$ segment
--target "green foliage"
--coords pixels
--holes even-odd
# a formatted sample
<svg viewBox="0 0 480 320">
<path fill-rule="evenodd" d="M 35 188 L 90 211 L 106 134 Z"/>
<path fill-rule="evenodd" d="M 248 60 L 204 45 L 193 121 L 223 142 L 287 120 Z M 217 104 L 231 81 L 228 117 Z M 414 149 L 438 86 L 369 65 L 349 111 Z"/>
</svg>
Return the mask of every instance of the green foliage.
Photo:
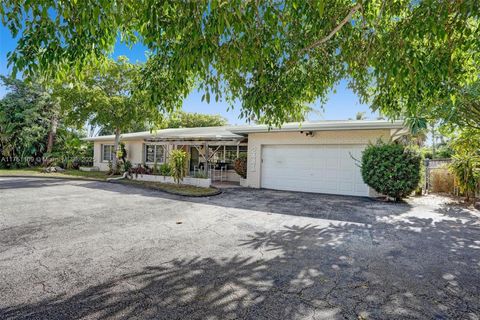
<svg viewBox="0 0 480 320">
<path fill-rule="evenodd" d="M 242 156 L 236 159 L 235 159 L 233 164 L 235 172 L 244 179 L 246 178 L 247 174 L 247 158 L 246 156 Z"/>
<path fill-rule="evenodd" d="M 107 60 L 100 67 L 84 69 L 80 77 L 73 77 L 71 85 L 57 88 L 57 95 L 61 98 L 63 108 L 69 111 L 66 120 L 71 125 L 83 126 L 87 120 L 89 124 L 109 128 L 113 131 L 118 128 L 123 131 L 134 125 L 136 122 L 148 120 L 153 121 L 157 120 L 160 115 L 157 108 L 148 104 L 143 92 L 137 89 L 140 75 L 140 65 L 130 63 L 126 57 L 120 56 L 117 61 Z"/>
<path fill-rule="evenodd" d="M 420 181 L 421 163 L 421 156 L 416 152 L 399 144 L 378 142 L 377 144 L 368 146 L 363 152 L 361 163 L 361 171 L 364 182 L 378 192 L 398 200 L 411 194 L 418 186 Z"/>
<path fill-rule="evenodd" d="M 153 175 L 157 175 L 159 172 L 159 168 L 157 160 L 155 158 L 155 160 L 152 167 L 152 173 Z"/>
<path fill-rule="evenodd" d="M 151 169 L 153 175 L 170 176 L 171 174 L 171 168 L 169 164 L 167 163 L 158 164 L 156 160 L 155 160 L 154 164 L 153 162 L 152 171 Z"/>
<path fill-rule="evenodd" d="M 125 143 L 122 142 L 121 141 L 119 150 L 117 152 L 117 158 L 121 158 L 124 163 L 127 157 L 127 152 L 126 148 Z"/>
<path fill-rule="evenodd" d="M 159 169 L 160 175 L 165 176 L 171 176 L 171 168 L 169 164 L 168 163 L 164 163 L 162 164 L 161 164 Z"/>
<path fill-rule="evenodd" d="M 84 130 L 76 130 L 66 126 L 58 109 L 58 98 L 52 90 L 48 90 L 41 84 L 34 81 L 30 83 L 1 76 L 1 80 L 7 88 L 7 95 L 0 100 L 0 150 L 7 161 L 1 161 L 0 166 L 8 167 L 13 166 L 19 167 L 42 163 L 76 168 L 85 163 L 90 165 L 93 155 L 93 145 L 80 139 L 86 136 Z M 56 118 L 56 132 L 53 147 L 48 153 L 48 137 L 52 129 L 52 118 Z"/>
<path fill-rule="evenodd" d="M 120 56 L 117 61 L 107 60 L 100 66 L 84 69 L 80 77 L 76 77 L 72 85 L 56 87 L 56 95 L 60 98 L 63 109 L 68 110 L 66 120 L 71 125 L 83 126 L 87 122 L 91 125 L 114 129 L 116 156 L 113 161 L 116 169 L 117 158 L 123 158 L 125 150 L 119 149 L 121 132 L 128 130 L 140 123 L 148 122 L 153 123 L 160 122 L 162 117 L 157 106 L 150 104 L 143 91 L 139 89 L 140 73 L 140 65 L 130 63 L 126 57 Z"/>
<path fill-rule="evenodd" d="M 454 136 L 450 142 L 450 146 L 454 151 L 456 153 L 463 153 L 465 152 L 480 155 L 480 129 L 467 128 L 456 132 Z"/>
<path fill-rule="evenodd" d="M 448 159 L 452 157 L 454 153 L 453 149 L 448 145 L 441 145 L 440 147 L 439 145 L 436 151 L 436 157 L 442 159 Z"/>
<path fill-rule="evenodd" d="M 72 159 L 67 159 L 66 162 L 65 168 L 68 169 L 74 169 L 74 164 Z"/>
<path fill-rule="evenodd" d="M 50 109 L 51 97 L 41 86 L 36 83 L 28 84 L 21 81 L 1 76 L 0 79 L 7 88 L 8 92 L 0 101 L 0 149 L 1 155 L 0 167 L 21 167 L 42 162 L 41 158 L 46 150 L 47 138 L 50 126 L 50 118 L 51 114 Z"/>
<path fill-rule="evenodd" d="M 437 146 L 435 153 L 435 159 L 448 159 L 452 157 L 454 153 L 454 151 L 450 146 L 449 144 L 447 144 L 443 145 Z M 433 152 L 432 147 L 422 147 L 420 151 L 421 154 L 424 159 L 433 159 Z"/>
<path fill-rule="evenodd" d="M 458 153 L 453 156 L 452 161 L 449 166 L 450 171 L 455 175 L 457 185 L 459 186 L 460 192 L 466 196 L 468 201 L 471 195 L 475 196 L 475 190 L 479 189 L 480 179 L 480 157 L 477 153 L 467 152 L 463 151 Z"/>
<path fill-rule="evenodd" d="M 433 154 L 432 153 L 432 149 L 429 147 L 424 147 L 420 149 L 420 153 L 423 159 L 432 159 Z"/>
<path fill-rule="evenodd" d="M 108 161 L 108 170 L 107 174 L 111 175 L 112 174 L 114 173 L 113 169 L 113 165 L 112 161 Z"/>
<path fill-rule="evenodd" d="M 123 172 L 130 172 L 133 166 L 131 162 L 129 160 L 125 160 L 127 161 L 124 161 L 123 166 Z"/>
<path fill-rule="evenodd" d="M 357 112 L 356 115 L 356 120 L 364 120 L 368 119 L 366 117 L 366 112 Z"/>
<path fill-rule="evenodd" d="M 480 129 L 480 80 L 477 79 L 476 81 L 469 85 L 464 86 L 456 97 L 455 101 L 447 101 L 442 107 L 442 117 L 450 120 L 450 124 L 454 124 L 458 128 L 463 128 L 468 130 L 479 131 Z"/>
<path fill-rule="evenodd" d="M 170 159 L 171 175 L 176 183 L 180 183 L 186 175 L 187 173 L 188 160 L 188 156 L 186 152 L 185 151 L 180 149 L 175 149 L 177 150 L 172 150 L 170 154 Z"/>
<path fill-rule="evenodd" d="M 450 142 L 450 147 L 454 150 L 454 154 L 452 158 L 452 162 L 449 167 L 450 171 L 455 175 L 457 183 L 462 193 L 469 199 L 469 198 L 479 186 L 480 180 L 480 130 L 472 127 L 467 128 L 456 133 L 456 134 Z"/>
<path fill-rule="evenodd" d="M 203 127 L 224 126 L 227 124 L 227 120 L 223 117 L 219 115 L 213 115 L 197 113 L 190 113 L 182 111 L 177 111 L 168 118 L 166 122 L 165 127 L 170 128 L 186 128 Z"/>
<path fill-rule="evenodd" d="M 208 177 L 208 173 L 206 171 L 202 170 L 195 172 L 194 177 L 195 178 L 203 179 L 207 179 Z"/>
<path fill-rule="evenodd" d="M 229 101 L 242 101 L 241 116 L 277 126 L 288 119 L 301 117 L 307 104 L 317 100 L 324 102 L 335 83 L 344 78 L 350 79 L 350 86 L 360 95 L 362 102 L 369 102 L 386 116 L 414 119 L 441 117 L 447 121 L 455 121 L 448 111 L 455 107 L 466 87 L 478 79 L 478 68 L 480 60 L 480 39 L 478 35 L 480 2 L 475 0 L 457 1 L 443 1 L 377 0 L 357 2 L 347 1 L 306 1 L 290 0 L 272 1 L 208 0 L 163 2 L 160 6 L 155 0 L 137 1 L 76 1 L 74 5 L 64 1 L 34 0 L 4 0 L 0 9 L 1 20 L 19 40 L 15 49 L 7 56 L 14 69 L 29 77 L 40 74 L 48 78 L 63 77 L 73 70 L 79 74 L 82 68 L 103 63 L 113 50 L 119 33 L 123 42 L 131 44 L 140 40 L 151 52 L 143 70 L 142 85 L 154 105 L 172 112 L 172 105 L 187 95 L 196 79 L 206 102 L 224 97 Z M 412 125 L 421 126 L 426 122 L 411 120 Z"/>
<path fill-rule="evenodd" d="M 71 159 L 73 168 L 77 169 L 81 166 L 91 166 L 93 162 L 93 144 L 81 139 L 87 136 L 84 131 L 67 128 L 63 125 L 58 128 L 55 145 L 52 153 L 48 155 L 51 158 L 60 159 L 64 167 L 67 161 Z"/>
</svg>

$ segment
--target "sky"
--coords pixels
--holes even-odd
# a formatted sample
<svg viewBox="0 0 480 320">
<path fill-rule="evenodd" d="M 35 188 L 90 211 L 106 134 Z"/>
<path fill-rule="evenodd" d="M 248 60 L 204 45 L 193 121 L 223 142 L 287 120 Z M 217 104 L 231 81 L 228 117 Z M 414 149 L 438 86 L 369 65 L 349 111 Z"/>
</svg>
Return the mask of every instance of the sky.
<svg viewBox="0 0 480 320">
<path fill-rule="evenodd" d="M 307 120 L 311 121 L 320 120 L 345 120 L 351 118 L 355 118 L 356 112 L 365 112 L 368 119 L 374 119 L 377 115 L 371 112 L 368 106 L 360 103 L 358 98 L 347 86 L 347 81 L 341 81 L 336 87 L 335 93 L 332 91 L 326 104 L 322 107 L 320 103 L 316 103 L 312 106 L 318 111 L 309 115 Z M 201 102 L 202 93 L 195 89 L 191 93 L 183 102 L 183 110 L 189 112 L 194 112 L 210 114 L 220 114 L 228 120 L 229 124 L 244 124 L 245 120 L 239 118 L 240 108 L 240 102 L 238 102 L 228 111 L 229 105 L 225 102 L 219 101 Z M 9 51 L 15 50 L 17 39 L 12 38 L 11 34 L 7 28 L 0 24 L 0 74 L 5 75 L 11 71 L 11 67 L 7 67 L 7 60 L 6 56 Z M 115 48 L 113 55 L 115 58 L 121 55 L 127 56 L 131 62 L 141 62 L 145 61 L 145 49 L 142 45 L 138 44 L 131 48 L 128 47 L 123 44 L 118 43 Z M 5 88 L 0 85 L 0 98 L 5 95 Z"/>
</svg>

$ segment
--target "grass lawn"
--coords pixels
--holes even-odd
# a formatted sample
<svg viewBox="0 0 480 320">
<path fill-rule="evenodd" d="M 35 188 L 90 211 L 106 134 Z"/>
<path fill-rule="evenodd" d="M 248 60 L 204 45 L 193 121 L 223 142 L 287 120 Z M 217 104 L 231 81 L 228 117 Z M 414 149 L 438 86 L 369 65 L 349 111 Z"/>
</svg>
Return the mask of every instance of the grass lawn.
<svg viewBox="0 0 480 320">
<path fill-rule="evenodd" d="M 88 172 L 78 170 L 68 169 L 61 173 L 43 173 L 41 168 L 24 168 L 22 169 L 0 169 L 0 176 L 13 176 L 20 177 L 25 176 L 46 177 L 67 178 L 71 178 L 89 180 L 106 181 L 107 178 L 112 177 L 103 172 L 98 171 Z M 144 187 L 151 189 L 163 191 L 179 195 L 188 196 L 206 196 L 215 195 L 219 193 L 218 189 L 214 188 L 210 188 L 198 187 L 189 185 L 152 182 L 129 180 L 123 179 L 115 182 L 125 184 Z"/>
<path fill-rule="evenodd" d="M 68 169 L 63 172 L 47 173 L 42 172 L 43 168 L 38 167 L 34 168 L 10 169 L 0 169 L 0 176 L 29 176 L 50 177 L 67 178 L 71 178 L 91 180 L 96 180 L 105 181 L 109 176 L 104 172 L 97 171 L 95 172 L 86 172 L 72 169 Z"/>
<path fill-rule="evenodd" d="M 219 190 L 211 187 L 207 188 L 181 184 L 164 183 L 144 181 L 132 180 L 127 180 L 122 180 L 116 181 L 123 184 L 127 184 L 140 186 L 145 187 L 151 189 L 163 191 L 179 195 L 188 196 L 210 196 L 219 194 Z"/>
</svg>

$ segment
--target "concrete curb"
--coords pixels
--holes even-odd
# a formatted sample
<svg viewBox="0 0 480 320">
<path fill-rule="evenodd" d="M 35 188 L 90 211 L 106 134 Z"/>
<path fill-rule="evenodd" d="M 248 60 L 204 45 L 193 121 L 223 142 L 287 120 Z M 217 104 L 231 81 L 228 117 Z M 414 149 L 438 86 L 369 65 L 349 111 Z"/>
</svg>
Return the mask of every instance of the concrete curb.
<svg viewBox="0 0 480 320">
<path fill-rule="evenodd" d="M 50 176 L 43 176 L 37 175 L 39 176 L 33 175 L 0 175 L 0 178 L 35 178 L 44 179 L 63 180 L 84 181 L 90 181 L 107 182 L 106 180 L 102 180 L 91 178 L 68 177 L 62 177 L 54 176 L 48 177 Z M 45 175 L 48 175 L 48 173 L 45 173 Z"/>
<path fill-rule="evenodd" d="M 216 191 L 216 192 L 211 194 L 203 195 L 187 195 L 170 191 L 164 190 L 160 188 L 154 188 L 139 184 L 127 183 L 122 182 L 123 178 L 122 180 L 110 181 L 108 182 L 111 183 L 125 185 L 135 187 L 146 190 L 151 190 L 168 194 L 173 195 L 184 197 L 201 198 L 215 196 L 222 194 L 223 192 L 222 190 L 214 187 L 209 187 L 217 190 Z"/>
<path fill-rule="evenodd" d="M 118 180 L 109 180 L 111 181 L 103 180 L 86 178 L 66 177 L 55 177 L 28 175 L 0 175 L 0 178 L 31 178 L 44 179 L 61 180 L 84 181 L 92 181 L 108 183 L 112 183 L 130 186 L 159 192 L 163 192 L 167 194 L 179 196 L 184 197 L 196 197 L 194 198 L 208 197 L 220 195 L 223 191 L 217 188 L 211 187 L 217 190 L 217 192 L 211 194 L 205 195 L 187 195 L 164 190 L 159 188 L 154 188 L 138 184 L 122 183 L 123 178 Z M 49 173 L 45 173 L 46 175 Z"/>
</svg>

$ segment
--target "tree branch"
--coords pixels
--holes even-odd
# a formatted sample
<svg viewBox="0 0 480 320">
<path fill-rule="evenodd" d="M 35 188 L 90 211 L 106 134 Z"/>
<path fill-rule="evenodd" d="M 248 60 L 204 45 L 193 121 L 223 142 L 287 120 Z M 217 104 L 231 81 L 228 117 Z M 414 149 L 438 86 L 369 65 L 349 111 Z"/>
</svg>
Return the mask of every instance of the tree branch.
<svg viewBox="0 0 480 320">
<path fill-rule="evenodd" d="M 349 12 L 345 18 L 325 37 L 316 41 L 308 46 L 302 49 L 300 52 L 301 53 L 308 51 L 325 43 L 331 39 L 345 24 L 349 22 L 353 15 L 362 8 L 361 4 L 357 3 Z"/>
</svg>

